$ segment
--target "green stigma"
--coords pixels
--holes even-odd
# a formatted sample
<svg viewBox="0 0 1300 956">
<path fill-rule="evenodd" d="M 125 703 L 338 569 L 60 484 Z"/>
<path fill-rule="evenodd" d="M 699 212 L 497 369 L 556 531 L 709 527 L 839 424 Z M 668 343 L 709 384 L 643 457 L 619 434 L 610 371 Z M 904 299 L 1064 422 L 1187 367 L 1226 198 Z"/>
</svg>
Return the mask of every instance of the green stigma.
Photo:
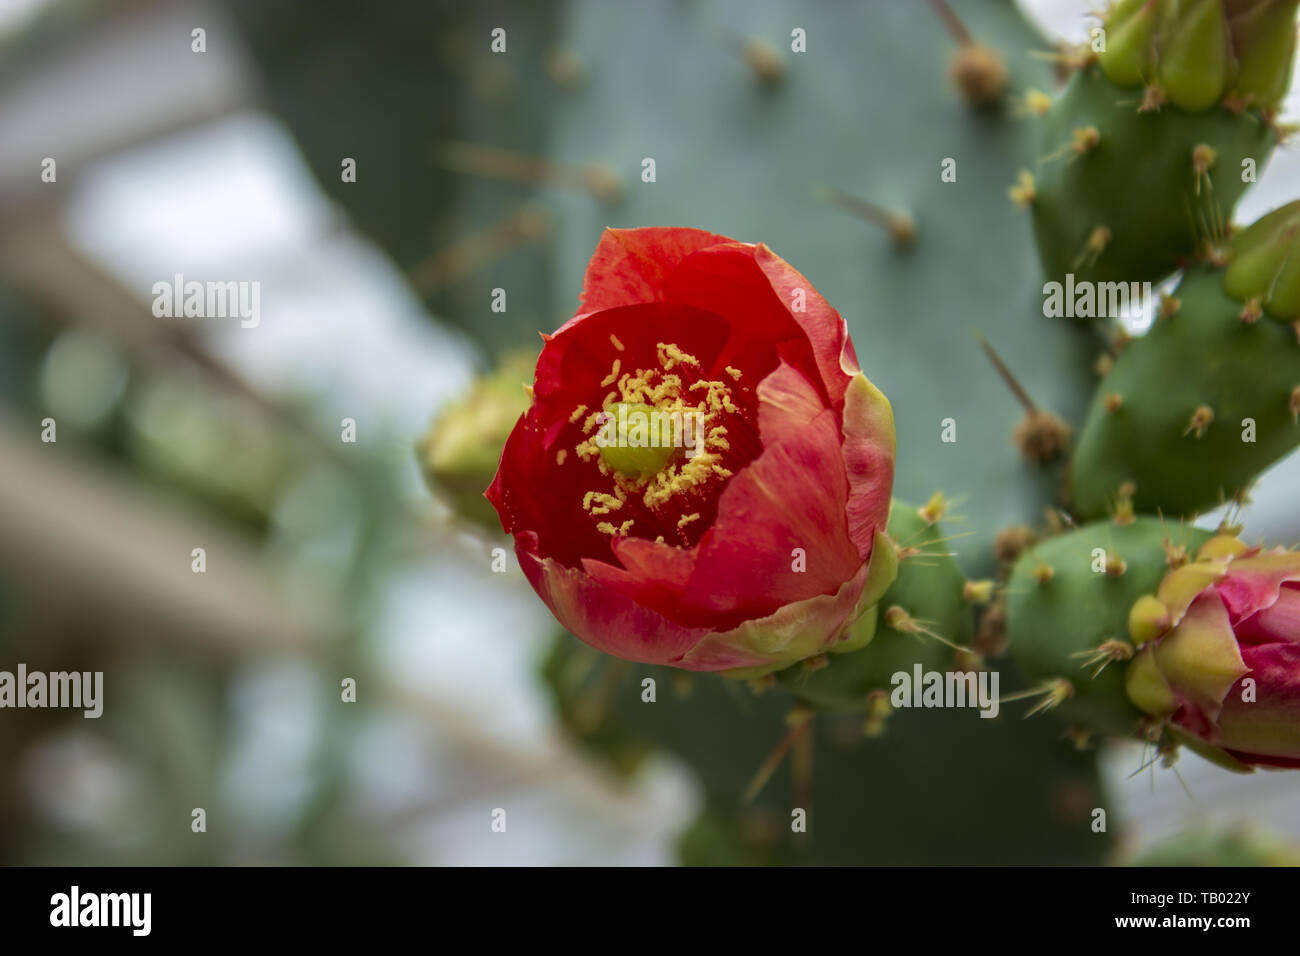
<svg viewBox="0 0 1300 956">
<path fill-rule="evenodd" d="M 621 474 L 637 478 L 648 478 L 662 471 L 674 456 L 676 449 L 670 415 L 646 404 L 621 402 L 611 405 L 596 437 L 601 459 L 606 465 Z"/>
</svg>

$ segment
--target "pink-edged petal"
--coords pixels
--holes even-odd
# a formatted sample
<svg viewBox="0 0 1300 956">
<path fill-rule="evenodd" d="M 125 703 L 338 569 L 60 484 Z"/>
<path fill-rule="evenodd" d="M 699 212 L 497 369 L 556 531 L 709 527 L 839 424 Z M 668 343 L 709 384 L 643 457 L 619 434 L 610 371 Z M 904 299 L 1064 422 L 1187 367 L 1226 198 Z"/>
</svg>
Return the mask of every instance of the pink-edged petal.
<svg viewBox="0 0 1300 956">
<path fill-rule="evenodd" d="M 893 484 L 896 442 L 892 409 L 888 399 L 860 372 L 852 380 L 845 394 L 843 429 L 843 455 L 849 488 L 846 512 L 849 534 L 864 559 L 870 554 L 875 532 L 887 526 Z"/>
<path fill-rule="evenodd" d="M 1300 586 L 1289 581 L 1280 588 L 1275 603 L 1237 623 L 1234 629 L 1239 642 L 1255 644 L 1283 643 L 1300 644 Z"/>
<path fill-rule="evenodd" d="M 858 549 L 859 557 L 864 560 L 870 555 L 875 531 L 887 526 L 892 490 L 896 444 L 892 407 L 883 394 L 859 372 L 852 380 L 845 395 L 842 454 L 850 491 L 845 509 L 850 536 Z M 806 427 L 823 410 L 814 385 L 804 375 L 785 361 L 759 385 L 759 425 L 764 444 L 775 444 Z"/>
<path fill-rule="evenodd" d="M 1277 598 L 1281 585 L 1288 581 L 1300 581 L 1300 552 L 1288 552 L 1279 550 L 1233 560 L 1228 566 L 1226 575 L 1215 585 L 1222 597 L 1234 624 L 1264 608 L 1271 606 Z"/>
<path fill-rule="evenodd" d="M 782 605 L 837 591 L 862 566 L 862 559 L 848 532 L 844 511 L 848 488 L 841 455 L 838 417 L 828 409 L 783 443 L 767 447 L 761 456 L 729 481 L 719 500 L 717 518 L 698 544 L 699 554 L 690 584 L 683 598 L 683 609 L 706 621 L 720 618 L 733 624 L 746 619 L 766 616 Z M 801 549 L 806 567 L 799 571 L 795 549 Z"/>
<path fill-rule="evenodd" d="M 785 606 L 765 618 L 747 621 L 727 631 L 683 627 L 580 571 L 537 556 L 530 550 L 531 543 L 525 535 L 515 549 L 527 579 L 563 626 L 590 646 L 625 660 L 674 666 L 693 671 L 773 670 L 793 663 L 832 645 L 852 621 L 868 570 L 864 567 L 833 594 Z"/>
<path fill-rule="evenodd" d="M 731 631 L 709 634 L 677 665 L 692 670 L 710 670 L 745 671 L 730 676 L 754 677 L 790 665 L 827 650 L 834 645 L 855 617 L 868 572 L 865 566 L 832 595 L 822 595 L 782 607 L 766 618 L 746 622 Z"/>
<path fill-rule="evenodd" d="M 1224 700 L 1218 720 L 1222 745 L 1240 759 L 1247 759 L 1252 762 L 1294 766 L 1300 759 L 1300 644 L 1249 645 L 1242 648 L 1243 659 L 1250 670 L 1249 679 L 1254 682 L 1252 702 L 1243 682 L 1238 682 Z M 1253 755 L 1246 758 L 1240 758 L 1241 754 Z"/>
<path fill-rule="evenodd" d="M 581 301 L 584 312 L 631 304 L 662 301 L 667 276 L 683 259 L 695 252 L 722 243 L 732 243 L 732 239 L 697 229 L 673 227 L 649 227 L 636 229 L 605 229 L 586 270 Z"/>
<path fill-rule="evenodd" d="M 530 550 L 527 540 L 517 540 L 516 551 L 522 570 L 532 586 L 560 623 L 577 637 L 596 649 L 623 659 L 643 663 L 673 665 L 710 632 L 704 628 L 689 628 L 676 624 L 657 612 L 640 604 L 618 591 L 599 582 L 582 570 L 566 567 L 552 559 L 538 557 Z"/>
</svg>

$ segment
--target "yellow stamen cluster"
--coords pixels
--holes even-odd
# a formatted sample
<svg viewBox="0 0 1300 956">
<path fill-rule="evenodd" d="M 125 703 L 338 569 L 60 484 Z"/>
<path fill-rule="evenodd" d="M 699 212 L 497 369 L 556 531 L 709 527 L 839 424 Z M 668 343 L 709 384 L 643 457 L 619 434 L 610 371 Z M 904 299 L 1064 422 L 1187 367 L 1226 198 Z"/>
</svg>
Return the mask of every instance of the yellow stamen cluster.
<svg viewBox="0 0 1300 956">
<path fill-rule="evenodd" d="M 656 512 L 678 495 L 699 491 L 712 480 L 729 478 L 732 472 L 721 465 L 721 453 L 730 450 L 726 427 L 716 421 L 723 415 L 741 412 L 732 398 L 730 383 L 700 379 L 687 386 L 673 370 L 700 369 L 700 360 L 671 343 L 658 343 L 655 350 L 659 368 L 623 371 L 621 359 L 614 357 L 610 371 L 600 382 L 602 387 L 615 386 L 602 400 L 600 410 L 590 412 L 585 404 L 575 408 L 568 421 L 576 425 L 581 418 L 585 438 L 573 449 L 582 460 L 595 463 L 601 474 L 611 479 L 612 493 L 586 491 L 581 506 L 595 518 L 621 509 L 632 495 L 638 495 L 646 508 Z M 613 468 L 603 459 L 597 439 L 599 429 L 620 403 L 635 406 L 648 406 L 684 423 L 689 420 L 699 432 L 698 453 L 691 456 L 675 451 L 664 468 L 651 476 L 628 475 Z M 605 534 L 625 536 L 633 523 L 630 519 L 617 526 L 608 520 L 599 522 L 596 529 Z M 678 523 L 679 529 L 700 518 L 699 511 L 683 516 Z M 736 382 L 743 373 L 730 365 L 724 371 Z M 622 343 L 611 334 L 611 343 L 618 352 L 625 351 Z"/>
</svg>

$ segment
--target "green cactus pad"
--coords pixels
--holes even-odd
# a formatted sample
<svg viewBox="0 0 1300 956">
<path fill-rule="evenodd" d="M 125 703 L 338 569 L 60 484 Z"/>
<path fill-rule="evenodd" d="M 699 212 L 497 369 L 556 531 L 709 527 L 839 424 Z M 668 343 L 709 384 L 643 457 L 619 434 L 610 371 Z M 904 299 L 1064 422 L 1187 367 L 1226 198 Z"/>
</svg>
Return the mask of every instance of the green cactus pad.
<svg viewBox="0 0 1300 956">
<path fill-rule="evenodd" d="M 960 645 L 969 645 L 973 630 L 972 607 L 963 597 L 964 575 L 954 559 L 946 553 L 951 550 L 940 523 L 928 523 L 914 506 L 895 501 L 890 511 L 889 534 L 908 555 L 900 564 L 898 577 L 878 604 L 855 623 L 854 631 L 874 629 L 874 634 L 860 651 L 827 656 L 825 666 L 813 671 L 799 664 L 777 674 L 777 680 L 797 698 L 824 713 L 862 712 L 868 708 L 868 697 L 873 691 L 890 690 L 893 673 L 910 670 L 919 662 L 925 671 L 952 669 L 956 651 L 933 636 L 899 630 L 885 621 L 886 609 L 897 606 L 907 612 L 908 617 L 946 641 Z"/>
<path fill-rule="evenodd" d="M 1300 319 L 1300 262 L 1295 254 L 1300 248 L 1300 200 L 1282 207 L 1264 216 L 1234 238 L 1230 246 L 1230 261 L 1224 277 L 1224 290 L 1232 298 L 1243 303 L 1256 298 L 1265 314 L 1285 322 L 1294 322 Z"/>
<path fill-rule="evenodd" d="M 1121 88 L 1157 87 L 1163 99 L 1190 112 L 1208 109 L 1226 98 L 1236 103 L 1272 110 L 1279 106 L 1289 83 L 1295 46 L 1294 21 L 1298 0 L 1121 0 L 1105 18 L 1106 48 L 1097 59 L 1110 81 Z"/>
<path fill-rule="evenodd" d="M 1108 639 L 1128 643 L 1128 615 L 1132 604 L 1144 594 L 1153 592 L 1169 569 L 1164 542 L 1184 546 L 1191 555 L 1212 534 L 1145 516 L 1123 526 L 1110 521 L 1094 523 L 1045 541 L 1021 556 L 1011 574 L 1006 605 L 1008 646 L 1017 664 L 1033 683 L 1065 679 L 1074 692 L 1054 709 L 1067 723 L 1093 732 L 1120 736 L 1133 734 L 1144 716 L 1129 700 L 1125 691 L 1125 660 L 1115 659 L 1096 676 L 1088 655 Z M 1122 574 L 1095 570 L 1109 563 L 1112 571 L 1120 571 L 1122 561 Z"/>
<path fill-rule="evenodd" d="M 1293 412 L 1295 389 L 1300 386 L 1300 345 L 1292 328 L 1269 319 L 1242 322 L 1243 304 L 1223 292 L 1223 270 L 1202 267 L 1188 273 L 1174 294 L 1181 305 L 1172 317 L 1159 319 L 1147 334 L 1126 346 L 1100 385 L 1076 446 L 1071 472 L 1072 505 L 1077 515 L 1090 519 L 1107 514 L 1124 482 L 1134 483 L 1133 505 L 1137 511 L 1185 517 L 1214 507 L 1243 491 L 1260 472 L 1300 444 L 1300 429 Z M 1254 420 L 1253 441 L 1242 440 L 1249 436 L 1248 419 Z M 1213 420 L 1205 422 L 1204 409 L 1211 411 Z"/>
<path fill-rule="evenodd" d="M 1203 241 L 1220 239 L 1235 204 L 1249 184 L 1243 181 L 1243 160 L 1254 159 L 1256 173 L 1263 169 L 1277 137 L 1259 114 L 1249 110 L 1236 114 L 1222 107 L 1191 114 L 1169 104 L 1155 111 L 1138 112 L 1143 92 L 1118 88 L 1095 66 L 1078 71 L 1041 120 L 1032 211 L 1039 253 L 1047 278 L 1059 281 L 1069 272 L 1078 280 L 1138 282 L 1160 280 L 1197 251 Z M 1076 131 L 1096 129 L 1096 144 L 1077 143 Z M 1201 159 L 1213 157 L 1207 169 L 1199 170 L 1195 154 L 1202 145 Z M 1097 242 L 1098 230 L 1105 230 L 1104 241 Z"/>
</svg>

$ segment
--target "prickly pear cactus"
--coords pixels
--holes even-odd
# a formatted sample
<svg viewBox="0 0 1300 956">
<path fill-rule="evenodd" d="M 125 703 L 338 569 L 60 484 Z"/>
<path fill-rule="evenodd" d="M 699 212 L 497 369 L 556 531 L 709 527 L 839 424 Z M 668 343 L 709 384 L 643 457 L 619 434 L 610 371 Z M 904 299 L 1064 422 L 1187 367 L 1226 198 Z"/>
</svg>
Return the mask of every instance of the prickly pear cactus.
<svg viewBox="0 0 1300 956">
<path fill-rule="evenodd" d="M 1013 658 L 1036 687 L 1034 707 L 1052 710 L 1081 734 L 1133 735 L 1144 718 L 1125 693 L 1123 663 L 1133 656 L 1128 624 L 1130 608 L 1143 595 L 1154 591 L 1173 561 L 1183 560 L 1211 535 L 1194 528 L 1172 527 L 1155 517 L 1141 517 L 1126 522 L 1100 521 L 1046 540 L 1020 556 L 1007 586 L 1007 637 Z"/>
<path fill-rule="evenodd" d="M 1239 13 L 1242 4 L 1224 0 L 1128 0 L 1115 6 L 1094 35 L 1093 46 L 1071 56 L 1075 72 L 1059 98 L 1035 100 L 1042 117 L 1030 201 L 1041 260 L 1051 280 L 1143 282 L 1161 279 L 1208 244 L 1223 240 L 1237 200 L 1263 167 L 1279 136 L 1271 118 L 1288 84 L 1294 45 L 1295 0 L 1267 0 Z"/>
<path fill-rule="evenodd" d="M 899 575 L 876 606 L 867 610 L 853 627 L 852 651 L 828 655 L 782 671 L 776 678 L 795 698 L 825 713 L 867 713 L 869 731 L 878 732 L 889 714 L 888 701 L 892 676 L 920 665 L 923 671 L 967 669 L 976 663 L 968 647 L 973 639 L 973 601 L 985 587 L 979 582 L 968 582 L 949 550 L 950 543 L 941 523 L 942 499 L 938 497 L 925 509 L 894 501 L 888 530 L 900 549 Z"/>
<path fill-rule="evenodd" d="M 1102 860 L 1108 848 L 1086 823 L 1101 798 L 1092 755 L 1062 745 L 1062 737 L 1129 736 L 1151 726 L 1126 693 L 1130 608 L 1208 536 L 1177 519 L 1236 495 L 1297 441 L 1296 334 L 1287 324 L 1300 313 L 1290 220 L 1277 214 L 1228 243 L 1232 211 L 1280 138 L 1274 115 L 1288 84 L 1297 0 L 1123 0 L 1104 18 L 1104 44 L 1044 57 L 1047 44 L 1005 0 L 821 6 L 723 0 L 678 5 L 572 0 L 559 15 L 498 13 L 512 45 L 504 58 L 438 68 L 436 90 L 475 88 L 474 108 L 414 137 L 446 177 L 436 204 L 444 248 L 413 232 L 411 209 L 384 242 L 422 290 L 496 354 L 530 344 L 574 313 L 585 264 L 604 227 L 695 226 L 768 246 L 800 269 L 847 320 L 863 370 L 892 401 L 899 442 L 894 492 L 925 507 L 894 505 L 889 532 L 900 554 L 898 577 L 879 603 L 862 611 L 842 649 L 750 683 L 614 661 L 560 634 L 542 670 L 563 727 L 620 773 L 632 774 L 649 753 L 672 753 L 696 772 L 707 804 L 680 844 L 687 862 L 1048 862 Z M 1044 281 L 1153 283 L 1186 265 L 1188 272 L 1152 332 L 1105 359 L 1098 384 L 1094 329 L 1044 317 Z M 895 674 L 996 668 L 1005 694 L 1066 721 L 989 719 L 954 708 L 890 714 L 889 693 Z M 427 472 L 445 489 L 487 485 L 484 448 L 438 457 L 437 425 L 423 449 Z M 952 515 L 932 493 L 937 483 L 960 505 Z M 1028 682 L 995 658 L 1005 644 Z M 511 296 L 505 313 L 489 309 L 495 289 Z M 328 137 L 298 132 L 328 155 Z M 953 814 L 953 780 L 961 781 L 961 814 Z M 242 3 L 249 23 L 275 22 Z M 792 812 L 806 813 L 806 832 L 791 828 Z"/>
<path fill-rule="evenodd" d="M 1269 214 L 1233 239 L 1227 250 L 1227 265 L 1205 264 L 1189 269 L 1147 334 L 1126 344 L 1100 383 L 1078 441 L 1071 472 L 1072 504 L 1079 516 L 1102 517 L 1126 494 L 1137 512 L 1190 516 L 1243 496 L 1255 476 L 1300 444 L 1300 338 L 1291 324 L 1300 313 L 1300 293 L 1294 261 L 1300 217 L 1300 202 Z"/>
</svg>

